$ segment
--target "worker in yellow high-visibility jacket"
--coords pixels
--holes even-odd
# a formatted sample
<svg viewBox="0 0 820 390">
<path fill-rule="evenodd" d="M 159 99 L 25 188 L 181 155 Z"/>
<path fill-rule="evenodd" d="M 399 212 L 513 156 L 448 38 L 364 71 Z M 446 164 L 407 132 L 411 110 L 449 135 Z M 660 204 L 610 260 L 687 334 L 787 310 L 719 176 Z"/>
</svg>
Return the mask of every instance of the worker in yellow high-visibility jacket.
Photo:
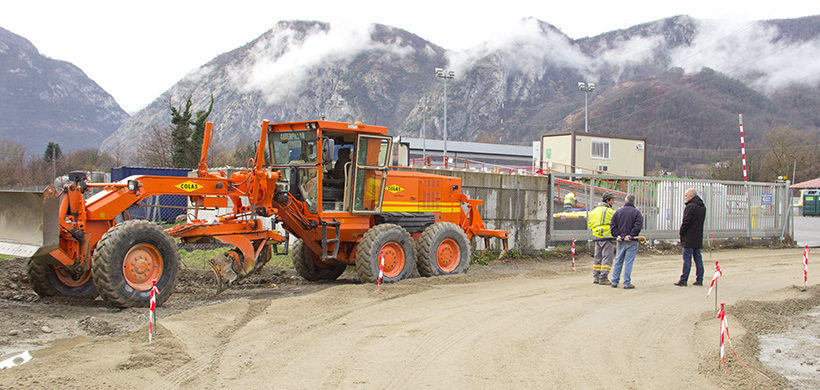
<svg viewBox="0 0 820 390">
<path fill-rule="evenodd" d="M 612 241 L 606 238 L 612 238 L 610 227 L 610 222 L 615 212 L 613 208 L 615 201 L 613 194 L 605 193 L 602 198 L 602 202 L 595 208 L 589 212 L 588 222 L 588 226 L 594 237 L 596 237 L 593 267 L 594 284 L 610 286 L 609 275 L 613 262 L 614 254 L 614 246 Z"/>
<path fill-rule="evenodd" d="M 565 212 L 569 211 L 570 209 L 575 207 L 576 197 L 574 193 L 570 192 L 565 195 L 564 200 L 563 207 Z"/>
</svg>

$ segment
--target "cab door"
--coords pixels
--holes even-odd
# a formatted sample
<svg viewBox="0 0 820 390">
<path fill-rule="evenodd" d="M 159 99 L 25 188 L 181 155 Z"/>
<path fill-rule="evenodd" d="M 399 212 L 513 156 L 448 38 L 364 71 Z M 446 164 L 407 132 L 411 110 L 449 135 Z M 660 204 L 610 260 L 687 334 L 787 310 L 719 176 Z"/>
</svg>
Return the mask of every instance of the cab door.
<svg viewBox="0 0 820 390">
<path fill-rule="evenodd" d="M 362 214 L 372 214 L 381 212 L 382 203 L 388 168 L 392 153 L 392 137 L 360 134 L 357 138 L 354 163 L 352 167 L 354 180 L 352 188 L 352 212 Z"/>
</svg>

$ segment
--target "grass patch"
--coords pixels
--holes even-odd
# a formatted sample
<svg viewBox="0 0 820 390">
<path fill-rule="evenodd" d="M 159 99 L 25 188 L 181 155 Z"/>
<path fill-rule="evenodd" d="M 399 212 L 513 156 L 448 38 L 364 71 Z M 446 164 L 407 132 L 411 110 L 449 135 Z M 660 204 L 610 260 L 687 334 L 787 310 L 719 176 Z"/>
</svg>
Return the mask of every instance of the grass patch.
<svg viewBox="0 0 820 390">
<path fill-rule="evenodd" d="M 4 255 L 0 254 L 0 261 L 15 258 L 19 256 Z"/>
<path fill-rule="evenodd" d="M 203 250 L 196 250 L 190 251 L 183 249 L 179 251 L 182 260 L 188 267 L 196 269 L 211 269 L 208 260 L 221 255 L 230 248 L 215 248 L 217 249 Z M 274 255 L 266 265 L 282 268 L 293 268 L 290 256 L 288 255 Z"/>
</svg>

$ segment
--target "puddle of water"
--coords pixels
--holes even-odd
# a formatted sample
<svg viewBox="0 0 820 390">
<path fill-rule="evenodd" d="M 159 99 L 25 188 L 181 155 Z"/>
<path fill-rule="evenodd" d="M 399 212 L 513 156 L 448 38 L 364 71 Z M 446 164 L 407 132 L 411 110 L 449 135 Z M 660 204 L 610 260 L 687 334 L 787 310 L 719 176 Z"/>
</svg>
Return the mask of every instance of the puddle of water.
<svg viewBox="0 0 820 390">
<path fill-rule="evenodd" d="M 784 333 L 761 335 L 759 337 L 760 349 L 759 360 L 766 366 L 787 378 L 796 388 L 805 389 L 820 389 L 820 312 L 813 312 L 797 316 L 794 328 Z"/>
<path fill-rule="evenodd" d="M 77 346 L 90 342 L 93 339 L 83 336 L 66 339 L 57 339 L 52 342 L 50 347 L 36 350 L 29 351 L 34 358 L 40 358 L 71 349 Z"/>
<path fill-rule="evenodd" d="M 0 369 L 12 368 L 28 362 L 37 358 L 42 358 L 59 352 L 66 351 L 89 342 L 93 339 L 83 336 L 67 339 L 57 339 L 52 342 L 50 347 L 36 350 L 17 352 L 4 355 L 0 358 Z"/>
</svg>

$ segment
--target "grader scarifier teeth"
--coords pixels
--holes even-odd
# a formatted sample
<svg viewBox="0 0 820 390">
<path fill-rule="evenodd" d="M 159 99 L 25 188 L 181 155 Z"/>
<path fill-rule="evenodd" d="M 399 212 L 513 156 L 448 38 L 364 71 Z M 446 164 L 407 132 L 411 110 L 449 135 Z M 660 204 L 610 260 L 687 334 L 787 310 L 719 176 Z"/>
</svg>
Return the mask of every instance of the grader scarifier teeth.
<svg viewBox="0 0 820 390">
<path fill-rule="evenodd" d="M 225 290 L 235 283 L 239 279 L 239 274 L 235 271 L 234 260 L 225 254 L 222 254 L 208 261 L 209 264 L 214 272 L 217 284 L 217 289 L 216 293 L 218 294 Z"/>
<path fill-rule="evenodd" d="M 59 247 L 59 197 L 55 195 L 54 189 L 50 187 L 44 192 L 34 192 L 0 191 L 0 254 L 24 257 L 35 257 L 45 255 Z"/>
</svg>

